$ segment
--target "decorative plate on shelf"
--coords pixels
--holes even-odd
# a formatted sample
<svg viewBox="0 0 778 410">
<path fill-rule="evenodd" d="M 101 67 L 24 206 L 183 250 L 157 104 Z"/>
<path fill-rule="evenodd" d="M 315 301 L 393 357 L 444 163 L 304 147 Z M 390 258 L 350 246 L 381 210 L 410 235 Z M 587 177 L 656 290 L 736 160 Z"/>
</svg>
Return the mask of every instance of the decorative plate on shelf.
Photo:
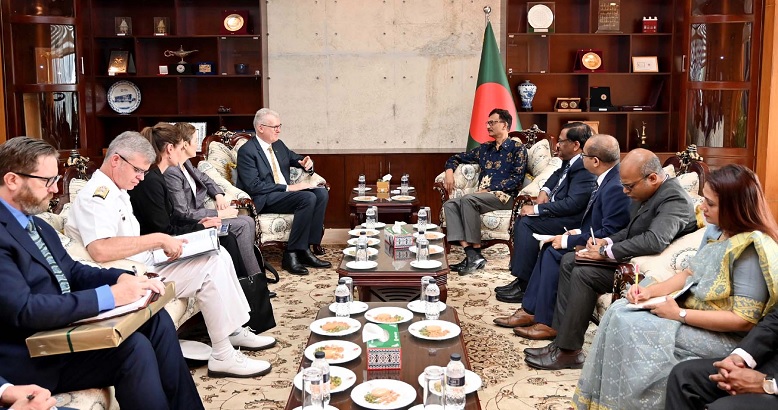
<svg viewBox="0 0 778 410">
<path fill-rule="evenodd" d="M 243 16 L 237 13 L 233 13 L 225 17 L 223 22 L 225 29 L 231 32 L 235 32 L 239 30 L 244 26 L 245 22 Z"/>
<path fill-rule="evenodd" d="M 601 57 L 597 53 L 593 52 L 587 52 L 582 56 L 581 60 L 582 64 L 585 68 L 593 70 L 597 69 L 601 66 L 602 62 Z"/>
<path fill-rule="evenodd" d="M 527 20 L 529 25 L 537 31 L 548 31 L 548 29 L 552 24 L 554 20 L 554 13 L 549 6 L 542 4 L 537 4 L 528 9 Z"/>
<path fill-rule="evenodd" d="M 134 83 L 124 80 L 115 82 L 108 90 L 107 95 L 108 103 L 111 109 L 120 114 L 129 114 L 133 112 L 139 107 L 141 99 L 141 94 L 139 89 Z"/>
</svg>

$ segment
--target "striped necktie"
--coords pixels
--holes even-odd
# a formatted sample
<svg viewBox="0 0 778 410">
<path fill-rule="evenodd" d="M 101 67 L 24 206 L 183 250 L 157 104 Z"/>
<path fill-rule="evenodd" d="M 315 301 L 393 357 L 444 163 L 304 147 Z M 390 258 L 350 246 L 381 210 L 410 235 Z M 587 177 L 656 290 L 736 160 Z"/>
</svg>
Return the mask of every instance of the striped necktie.
<svg viewBox="0 0 778 410">
<path fill-rule="evenodd" d="M 280 184 L 281 178 L 279 172 L 275 155 L 272 146 L 268 146 L 269 159 L 270 159 L 273 174 L 274 182 L 278 184 L 279 182 Z"/>
<path fill-rule="evenodd" d="M 553 201 L 556 193 L 558 192 L 561 187 L 562 183 L 566 177 L 567 174 L 570 167 L 570 162 L 568 161 L 564 168 L 561 176 L 557 184 L 551 192 L 551 195 L 549 195 L 550 200 Z"/>
<path fill-rule="evenodd" d="M 599 188 L 599 186 L 596 186 L 596 187 L 592 192 L 585 211 L 583 215 L 585 216 L 589 211 L 595 199 L 596 194 Z"/>
<path fill-rule="evenodd" d="M 30 219 L 27 228 L 28 233 L 48 263 L 58 283 L 62 293 L 70 293 L 70 286 L 68 281 L 50 252 L 47 246 L 39 234 L 34 224 L 32 219 Z"/>
</svg>

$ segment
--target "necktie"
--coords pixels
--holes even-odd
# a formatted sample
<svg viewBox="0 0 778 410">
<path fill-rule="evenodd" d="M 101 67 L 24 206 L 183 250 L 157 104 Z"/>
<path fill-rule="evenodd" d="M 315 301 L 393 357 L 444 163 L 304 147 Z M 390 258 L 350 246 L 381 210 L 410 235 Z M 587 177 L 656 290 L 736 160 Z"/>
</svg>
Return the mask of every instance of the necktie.
<svg viewBox="0 0 778 410">
<path fill-rule="evenodd" d="M 599 188 L 599 186 L 596 186 L 596 187 L 592 192 L 585 211 L 583 215 L 586 216 L 586 215 L 589 211 L 595 199 L 595 196 Z"/>
<path fill-rule="evenodd" d="M 70 286 L 67 279 L 54 259 L 45 243 L 40 236 L 31 218 L 27 226 L 27 230 L 30 236 L 48 263 L 53 272 L 55 277 L 59 284 L 62 293 L 70 293 Z"/>
<path fill-rule="evenodd" d="M 273 175 L 274 181 L 275 183 L 279 183 L 281 182 L 281 178 L 277 164 L 276 158 L 274 152 L 272 148 L 272 146 L 268 146 L 269 159 L 270 159 Z"/>
<path fill-rule="evenodd" d="M 555 195 L 559 190 L 561 187 L 561 185 L 565 178 L 568 172 L 570 165 L 569 161 L 565 166 L 563 170 L 563 172 L 558 182 L 554 188 L 551 192 L 551 195 L 548 197 L 553 201 Z"/>
</svg>

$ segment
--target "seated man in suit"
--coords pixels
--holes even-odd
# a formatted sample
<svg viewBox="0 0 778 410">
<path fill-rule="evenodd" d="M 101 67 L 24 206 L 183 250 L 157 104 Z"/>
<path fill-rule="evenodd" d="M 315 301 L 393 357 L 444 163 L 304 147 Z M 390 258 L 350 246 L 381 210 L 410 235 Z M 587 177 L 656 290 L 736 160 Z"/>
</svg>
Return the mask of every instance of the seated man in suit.
<svg viewBox="0 0 778 410">
<path fill-rule="evenodd" d="M 566 123 L 561 132 L 557 143 L 558 155 L 562 160 L 562 167 L 554 172 L 539 193 L 535 205 L 524 205 L 521 210 L 522 218 L 517 219 L 514 226 L 514 245 L 511 263 L 511 274 L 516 277 L 511 283 L 495 288 L 497 301 L 520 304 L 538 257 L 539 243 L 532 234 L 556 235 L 580 226 L 583 214 L 595 185 L 595 176 L 584 167 L 581 154 L 586 143 L 592 134 L 592 128 L 581 122 Z"/>
<path fill-rule="evenodd" d="M 738 345 L 731 355 L 719 361 L 704 359 L 692 360 L 679 363 L 671 371 L 668 382 L 665 408 L 670 410 L 679 409 L 706 409 L 715 410 L 742 409 L 765 410 L 778 408 L 778 386 L 775 381 L 778 376 L 778 309 L 774 309 L 756 325 Z"/>
<path fill-rule="evenodd" d="M 461 276 L 485 267 L 486 261 L 481 254 L 481 214 L 496 210 L 509 210 L 513 208 L 514 198 L 521 188 L 524 179 L 527 161 L 527 150 L 520 140 L 508 137 L 513 118 L 507 110 L 496 108 L 489 113 L 489 119 L 486 123 L 488 133 L 495 141 L 486 142 L 468 152 L 453 155 L 446 163 L 445 179 L 444 183 L 449 195 L 453 195 L 454 183 L 454 172 L 460 164 L 478 164 L 480 169 L 478 190 L 474 193 L 450 199 L 443 204 L 447 230 L 447 240 L 451 243 L 462 245 L 467 256 L 462 261 L 450 267 L 452 271 L 457 271 Z"/>
<path fill-rule="evenodd" d="M 690 197 L 675 178 L 669 179 L 656 155 L 646 149 L 636 149 L 629 152 L 621 163 L 620 176 L 624 192 L 634 201 L 630 211 L 630 220 L 627 227 L 608 237 L 587 241 L 587 249 L 581 256 L 595 261 L 609 259 L 623 262 L 637 256 L 661 253 L 673 240 L 696 230 L 697 224 L 694 209 Z M 570 252 L 562 256 L 556 305 L 553 317 L 553 328 L 558 333 L 553 342 L 542 348 L 524 348 L 526 363 L 533 368 L 553 370 L 568 368 L 581 368 L 585 358 L 581 349 L 590 318 L 595 306 L 598 295 L 612 291 L 615 271 L 612 267 L 581 265 L 575 263 L 576 252 Z"/>
<path fill-rule="evenodd" d="M 134 302 L 149 290 L 164 293 L 164 285 L 158 280 L 139 277 L 120 269 L 100 269 L 73 261 L 63 247 L 55 230 L 34 215 L 45 211 L 53 194 L 57 193 L 58 151 L 46 142 L 26 137 L 16 137 L 0 146 L 0 281 L 0 358 L 4 380 L 0 380 L 6 390 L 1 394 L 18 400 L 13 388 L 9 394 L 6 383 L 25 384 L 37 383 L 42 387 L 56 393 L 99 387 L 115 386 L 116 398 L 123 409 L 203 409 L 202 404 L 180 349 L 172 320 L 164 309 L 151 318 L 117 347 L 76 353 L 31 358 L 24 339 L 39 331 L 60 328 L 108 309 Z"/>
<path fill-rule="evenodd" d="M 103 163 L 79 192 L 72 206 L 65 228 L 69 236 L 82 242 L 93 260 L 99 263 L 125 258 L 144 264 L 149 270 L 176 283 L 176 298 L 195 297 L 200 308 L 213 347 L 208 362 L 208 374 L 212 377 L 254 377 L 270 373 L 270 362 L 250 358 L 234 347 L 241 347 L 245 350 L 262 350 L 273 346 L 276 342 L 273 337 L 256 335 L 244 324 L 249 321 L 250 308 L 237 278 L 232 260 L 228 252 L 224 251 L 214 255 L 204 255 L 173 262 L 163 266 L 156 266 L 152 251 L 162 249 L 169 260 L 176 260 L 183 252 L 183 240 L 160 232 L 140 235 L 140 225 L 134 214 L 128 191 L 136 187 L 145 177 L 156 157 L 155 149 L 142 135 L 133 131 L 126 131 L 118 136 L 110 143 Z M 157 179 L 163 178 L 157 169 Z"/>
<path fill-rule="evenodd" d="M 589 138 L 581 155 L 581 160 L 587 170 L 597 177 L 597 187 L 592 194 L 584 214 L 580 229 L 574 229 L 562 235 L 557 235 L 547 241 L 533 271 L 520 309 L 511 316 L 493 319 L 498 326 L 514 328 L 514 333 L 525 338 L 537 340 L 552 339 L 556 336 L 556 331 L 551 327 L 557 292 L 559 268 L 562 255 L 573 250 L 577 246 L 585 246 L 593 231 L 596 238 L 607 237 L 624 228 L 629 221 L 629 198 L 622 190 L 619 172 L 620 149 L 618 141 L 610 135 L 599 134 Z"/>
<path fill-rule="evenodd" d="M 324 217 L 329 197 L 326 189 L 306 183 L 290 184 L 290 167 L 301 168 L 313 174 L 313 162 L 309 156 L 303 157 L 288 148 L 280 139 L 281 123 L 279 113 L 263 107 L 255 115 L 253 123 L 257 137 L 250 140 L 238 150 L 237 168 L 238 176 L 237 187 L 251 196 L 257 211 L 261 213 L 273 213 L 294 214 L 291 230 L 286 250 L 282 258 L 282 268 L 293 274 L 304 275 L 309 274 L 306 266 L 316 268 L 330 268 L 332 263 L 318 259 L 310 249 L 310 245 L 320 245 L 323 234 Z"/>
</svg>

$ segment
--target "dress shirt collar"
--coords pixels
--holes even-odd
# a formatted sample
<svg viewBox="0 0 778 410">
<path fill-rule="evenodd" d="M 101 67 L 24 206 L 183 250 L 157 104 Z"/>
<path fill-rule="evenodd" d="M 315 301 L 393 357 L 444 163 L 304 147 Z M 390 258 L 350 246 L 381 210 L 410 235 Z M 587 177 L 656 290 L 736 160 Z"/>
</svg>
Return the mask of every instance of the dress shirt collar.
<svg viewBox="0 0 778 410">
<path fill-rule="evenodd" d="M 598 187 L 600 187 L 608 173 L 616 166 L 614 165 L 615 166 L 610 168 L 604 172 L 599 176 L 598 177 L 596 181 Z"/>
<path fill-rule="evenodd" d="M 5 206 L 15 219 L 20 223 L 22 227 L 26 229 L 26 228 L 32 218 L 21 211 L 11 205 L 1 198 L 0 197 L 0 202 Z"/>
</svg>

